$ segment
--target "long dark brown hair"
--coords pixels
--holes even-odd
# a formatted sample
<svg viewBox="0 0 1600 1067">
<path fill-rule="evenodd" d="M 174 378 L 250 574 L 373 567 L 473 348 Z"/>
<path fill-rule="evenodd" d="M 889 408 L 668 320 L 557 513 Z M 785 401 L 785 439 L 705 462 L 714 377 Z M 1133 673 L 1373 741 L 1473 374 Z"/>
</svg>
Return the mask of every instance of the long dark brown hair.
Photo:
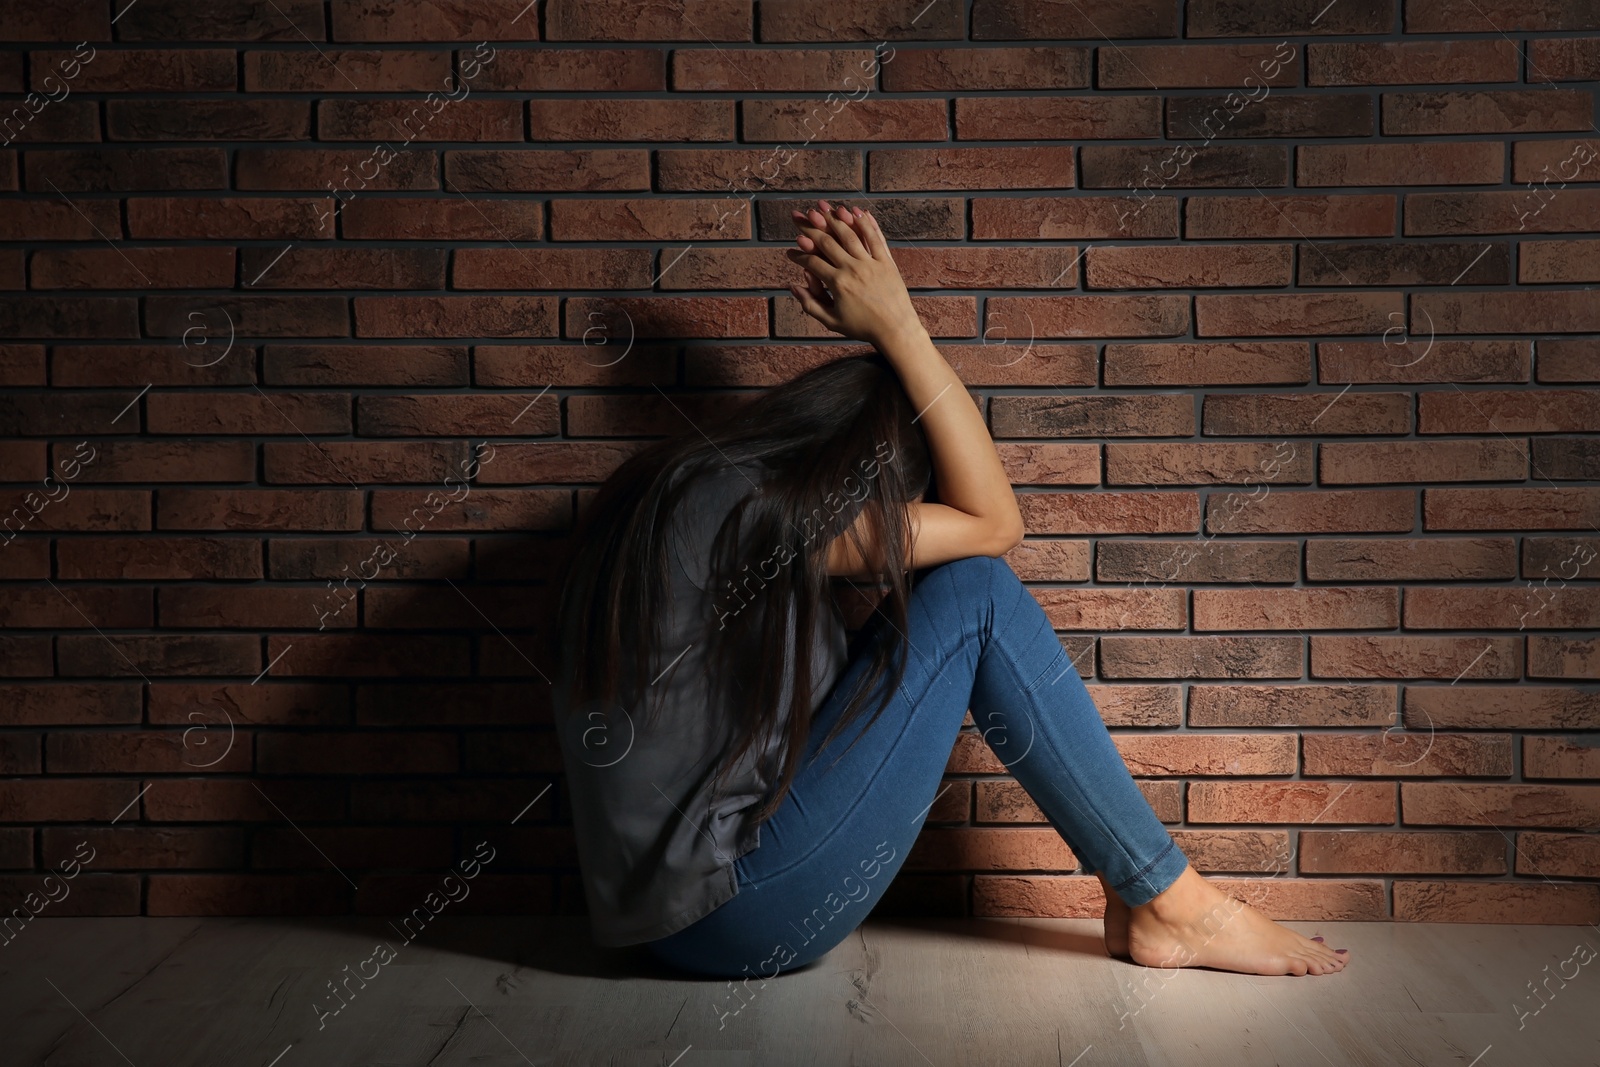
<svg viewBox="0 0 1600 1067">
<path fill-rule="evenodd" d="M 631 706 L 651 683 L 653 652 L 660 646 L 672 561 L 667 538 L 677 509 L 693 479 L 757 460 L 767 472 L 727 516 L 712 542 L 708 589 L 716 598 L 721 625 L 710 626 L 705 659 L 708 690 L 733 719 L 731 752 L 724 750 L 716 773 L 719 777 L 752 748 L 768 760 L 770 742 L 787 712 L 778 768 L 762 767 L 770 786 L 755 818 L 762 823 L 775 811 L 790 787 L 809 736 L 814 695 L 811 635 L 823 611 L 837 614 L 826 566 L 828 543 L 846 530 L 874 574 L 854 579 L 879 587 L 875 611 L 887 625 L 886 640 L 875 641 L 870 665 L 823 745 L 861 715 L 877 682 L 890 679 L 868 722 L 876 721 L 903 678 L 906 652 L 908 505 L 928 490 L 932 472 L 925 438 L 897 374 L 879 352 L 826 362 L 741 404 L 711 423 L 653 442 L 622 463 L 602 486 L 574 529 L 558 609 L 571 708 Z M 789 708 L 782 707 L 785 662 L 793 665 Z M 863 512 L 870 532 L 861 538 L 850 524 Z"/>
</svg>

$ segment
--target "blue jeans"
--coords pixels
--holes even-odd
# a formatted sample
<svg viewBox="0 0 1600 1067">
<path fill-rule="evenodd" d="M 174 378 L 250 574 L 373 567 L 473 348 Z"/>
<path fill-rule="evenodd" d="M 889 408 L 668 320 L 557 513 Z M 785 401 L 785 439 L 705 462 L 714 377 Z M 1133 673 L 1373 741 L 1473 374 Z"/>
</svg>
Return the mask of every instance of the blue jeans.
<svg viewBox="0 0 1600 1067">
<path fill-rule="evenodd" d="M 769 977 L 814 961 L 840 942 L 867 916 L 903 863 L 938 792 L 951 750 L 969 707 L 985 740 L 1090 872 L 1103 872 L 1112 888 L 1131 906 L 1147 902 L 1178 879 L 1188 862 L 1134 782 L 1043 609 L 1004 560 L 977 555 L 922 570 L 909 598 L 907 667 L 903 683 L 874 725 L 863 725 L 875 702 L 823 752 L 817 749 L 867 669 L 869 643 L 856 652 L 820 708 L 792 788 L 760 832 L 760 845 L 735 861 L 738 892 L 717 909 L 676 933 L 646 944 L 657 957 L 684 970 L 719 976 Z M 888 621 L 879 616 L 867 627 L 866 642 L 883 640 Z"/>
</svg>

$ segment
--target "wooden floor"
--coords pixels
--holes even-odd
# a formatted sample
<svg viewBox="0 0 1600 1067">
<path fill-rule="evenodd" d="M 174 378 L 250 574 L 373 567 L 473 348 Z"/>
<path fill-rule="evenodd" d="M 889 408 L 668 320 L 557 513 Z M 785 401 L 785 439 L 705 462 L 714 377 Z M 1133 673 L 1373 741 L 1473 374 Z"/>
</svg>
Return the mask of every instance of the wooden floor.
<svg viewBox="0 0 1600 1067">
<path fill-rule="evenodd" d="M 443 917 L 409 944 L 382 920 L 38 918 L 0 949 L 0 1064 L 63 1067 L 235 1067 L 531 1065 L 934 1065 L 1339 1065 L 1600 1065 L 1600 957 L 1600 930 L 1584 927 L 1289 923 L 1351 950 L 1353 963 L 1340 975 L 1296 978 L 1242 977 L 1215 972 L 1148 970 L 1106 958 L 1095 920 L 873 920 L 816 965 L 739 991 L 725 982 L 689 980 L 664 972 L 635 950 L 600 952 L 589 947 L 584 920 Z M 357 974 L 370 976 L 340 1008 L 327 983 Z M 395 950 L 373 957 L 380 939 Z"/>
</svg>

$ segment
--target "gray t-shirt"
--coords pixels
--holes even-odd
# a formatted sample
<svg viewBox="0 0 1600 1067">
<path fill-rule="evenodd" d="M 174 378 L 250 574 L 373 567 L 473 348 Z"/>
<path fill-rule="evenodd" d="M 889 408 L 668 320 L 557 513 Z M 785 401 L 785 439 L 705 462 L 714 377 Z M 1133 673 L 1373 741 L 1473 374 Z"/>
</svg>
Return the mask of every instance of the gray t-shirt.
<svg viewBox="0 0 1600 1067">
<path fill-rule="evenodd" d="M 756 751 L 747 752 L 713 790 L 716 759 L 734 733 L 727 711 L 714 707 L 702 675 L 707 642 L 718 627 L 721 612 L 762 610 L 766 601 L 761 591 L 741 602 L 707 587 L 712 540 L 729 510 L 759 483 L 766 470 L 755 462 L 704 474 L 689 488 L 667 540 L 673 550 L 670 605 L 662 626 L 662 645 L 655 651 L 647 693 L 654 715 L 646 724 L 643 704 L 611 710 L 569 707 L 565 675 L 555 681 L 555 713 L 567 776 L 583 882 L 595 941 L 602 946 L 630 945 L 669 936 L 712 911 L 737 893 L 733 861 L 759 845 L 760 835 L 751 815 L 770 784 Z M 813 710 L 820 706 L 847 662 L 846 633 L 837 610 L 825 603 L 814 639 Z M 769 764 L 777 764 L 784 730 L 781 724 L 768 744 Z M 793 663 L 784 663 L 784 694 L 793 694 Z M 747 522 L 741 532 L 744 548 L 752 548 Z M 798 552 L 802 548 L 798 531 L 787 543 Z"/>
</svg>

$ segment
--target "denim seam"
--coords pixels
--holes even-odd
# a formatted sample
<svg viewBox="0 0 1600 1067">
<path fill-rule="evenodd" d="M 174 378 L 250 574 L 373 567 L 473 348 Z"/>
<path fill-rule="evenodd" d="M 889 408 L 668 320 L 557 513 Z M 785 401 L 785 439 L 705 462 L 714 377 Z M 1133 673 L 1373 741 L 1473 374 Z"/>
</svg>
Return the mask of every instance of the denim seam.
<svg viewBox="0 0 1600 1067">
<path fill-rule="evenodd" d="M 1122 882 L 1114 884 L 1112 888 L 1119 892 L 1144 878 L 1153 867 L 1166 857 L 1176 846 L 1175 840 L 1169 840 L 1167 846 L 1156 856 L 1130 877 Z"/>
</svg>

